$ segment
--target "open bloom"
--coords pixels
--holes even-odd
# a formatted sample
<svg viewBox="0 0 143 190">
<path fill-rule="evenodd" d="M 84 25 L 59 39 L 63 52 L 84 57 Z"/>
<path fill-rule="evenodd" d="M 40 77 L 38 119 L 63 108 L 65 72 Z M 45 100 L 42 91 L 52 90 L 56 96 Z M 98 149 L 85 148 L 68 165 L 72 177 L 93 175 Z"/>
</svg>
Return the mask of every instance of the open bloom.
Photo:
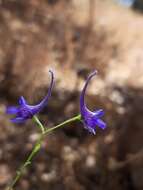
<svg viewBox="0 0 143 190">
<path fill-rule="evenodd" d="M 86 89 L 90 80 L 91 80 L 91 78 L 97 74 L 97 71 L 95 71 L 89 75 L 83 89 L 81 93 L 80 100 L 80 109 L 81 115 L 84 125 L 85 128 L 90 132 L 94 134 L 96 134 L 96 126 L 100 127 L 101 129 L 105 129 L 106 127 L 106 123 L 101 120 L 100 118 L 104 115 L 104 111 L 101 109 L 96 110 L 92 112 L 92 111 L 89 110 L 86 106 L 85 99 L 85 95 Z"/>
<path fill-rule="evenodd" d="M 19 100 L 19 106 L 15 106 L 9 107 L 7 108 L 6 113 L 11 114 L 15 114 L 15 118 L 12 118 L 11 121 L 15 123 L 22 123 L 26 121 L 26 120 L 31 118 L 36 114 L 40 112 L 46 105 L 48 101 L 50 96 L 51 96 L 51 91 L 53 86 L 54 80 L 54 75 L 52 71 L 49 71 L 51 75 L 51 79 L 50 86 L 48 90 L 48 92 L 46 96 L 39 104 L 35 105 L 28 105 L 25 99 L 23 98 L 25 97 L 20 97 Z"/>
</svg>

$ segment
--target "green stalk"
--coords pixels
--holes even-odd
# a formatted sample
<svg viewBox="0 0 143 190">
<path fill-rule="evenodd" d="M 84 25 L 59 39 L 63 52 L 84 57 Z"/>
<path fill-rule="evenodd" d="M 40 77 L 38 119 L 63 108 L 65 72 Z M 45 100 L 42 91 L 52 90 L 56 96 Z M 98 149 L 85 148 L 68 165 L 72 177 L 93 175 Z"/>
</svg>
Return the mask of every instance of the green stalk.
<svg viewBox="0 0 143 190">
<path fill-rule="evenodd" d="M 44 135 L 48 134 L 49 133 L 58 128 L 65 126 L 67 124 L 69 124 L 76 121 L 80 121 L 81 119 L 81 115 L 78 115 L 65 121 L 60 124 L 55 126 L 51 128 L 49 128 L 44 131 Z"/>
<path fill-rule="evenodd" d="M 16 172 L 16 176 L 15 177 L 7 189 L 8 190 L 13 190 L 13 188 L 18 181 L 22 175 L 25 168 L 29 165 L 30 165 L 33 158 L 39 150 L 40 150 L 43 137 L 43 134 L 41 135 L 40 136 L 33 148 L 31 152 L 26 160 L 22 165 Z"/>
<path fill-rule="evenodd" d="M 37 127 L 41 130 L 42 134 L 45 132 L 45 129 L 43 125 L 40 121 L 37 116 L 33 116 L 32 120 L 37 124 Z"/>
<path fill-rule="evenodd" d="M 11 183 L 6 190 L 15 190 L 13 189 L 14 187 L 21 177 L 25 168 L 32 163 L 32 160 L 36 154 L 40 151 L 41 145 L 45 136 L 56 129 L 61 128 L 59 127 L 63 127 L 67 124 L 69 124 L 76 121 L 80 121 L 81 119 L 81 115 L 78 115 L 65 121 L 60 124 L 48 129 L 45 129 L 45 128 L 36 116 L 33 117 L 33 120 L 41 130 L 41 133 L 38 139 L 31 152 L 26 160 L 22 165 L 16 172 L 16 174 L 14 178 Z"/>
</svg>

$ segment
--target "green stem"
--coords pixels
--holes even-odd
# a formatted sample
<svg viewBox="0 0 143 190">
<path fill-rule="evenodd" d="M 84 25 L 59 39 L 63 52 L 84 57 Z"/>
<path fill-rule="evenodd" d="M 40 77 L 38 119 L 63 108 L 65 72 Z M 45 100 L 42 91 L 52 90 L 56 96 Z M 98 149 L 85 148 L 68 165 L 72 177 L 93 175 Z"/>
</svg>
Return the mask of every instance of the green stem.
<svg viewBox="0 0 143 190">
<path fill-rule="evenodd" d="M 16 175 L 14 179 L 7 189 L 8 190 L 12 190 L 15 185 L 22 175 L 25 168 L 29 165 L 30 165 L 33 158 L 39 150 L 40 150 L 42 141 L 44 136 L 44 134 L 41 134 L 39 138 L 33 148 L 32 151 L 26 160 L 19 169 L 19 170 L 16 171 Z"/>
<path fill-rule="evenodd" d="M 38 128 L 40 128 L 40 129 L 42 133 L 43 134 L 45 130 L 44 126 L 43 125 L 40 121 L 37 116 L 33 116 L 32 120 L 36 123 Z"/>
<path fill-rule="evenodd" d="M 45 136 L 56 129 L 64 126 L 67 124 L 69 124 L 76 121 L 80 121 L 81 119 L 81 115 L 78 115 L 65 121 L 60 124 L 48 129 L 45 129 L 44 127 L 37 117 L 38 116 L 34 116 L 33 119 L 33 120 L 38 126 L 41 130 L 41 134 L 33 148 L 32 151 L 26 160 L 20 168 L 21 169 L 17 170 L 16 175 L 12 182 L 8 187 L 6 190 L 13 190 L 13 189 L 15 185 L 18 181 L 22 175 L 25 168 L 29 165 L 30 165 L 33 158 L 36 154 L 37 153 L 38 153 L 41 147 L 41 143 L 43 142 L 44 135 Z"/>
<path fill-rule="evenodd" d="M 65 121 L 60 124 L 53 127 L 49 128 L 44 131 L 44 135 L 46 135 L 56 129 L 64 126 L 67 124 L 69 124 L 76 121 L 80 121 L 81 119 L 81 115 L 78 115 Z"/>
</svg>

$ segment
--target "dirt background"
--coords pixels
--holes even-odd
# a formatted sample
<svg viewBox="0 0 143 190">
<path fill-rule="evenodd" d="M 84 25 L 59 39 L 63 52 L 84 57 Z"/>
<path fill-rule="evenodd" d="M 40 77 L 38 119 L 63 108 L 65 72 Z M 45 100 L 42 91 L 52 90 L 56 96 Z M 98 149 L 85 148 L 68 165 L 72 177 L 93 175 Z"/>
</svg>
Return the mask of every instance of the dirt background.
<svg viewBox="0 0 143 190">
<path fill-rule="evenodd" d="M 136 11 L 122 7 L 108 0 L 31 0 L 27 1 L 23 0 L 1 0 L 0 3 L 0 189 L 4 189 L 14 176 L 17 169 L 29 153 L 38 136 L 38 132 L 31 120 L 24 125 L 15 125 L 9 122 L 9 118 L 5 113 L 5 108 L 9 105 L 16 105 L 19 96 L 23 95 L 30 104 L 35 104 L 46 94 L 49 83 L 49 75 L 48 70 L 52 68 L 54 70 L 56 83 L 53 90 L 51 99 L 48 105 L 39 116 L 48 128 L 79 113 L 79 98 L 80 92 L 89 73 L 95 69 L 99 70 L 99 75 L 90 83 L 87 94 L 86 100 L 90 109 L 104 108 L 106 112 L 105 119 L 108 125 L 108 129 L 104 131 L 98 129 L 96 136 L 89 134 L 80 123 L 75 123 L 57 131 L 46 138 L 43 144 L 40 152 L 35 158 L 31 167 L 27 169 L 15 189 L 26 190 L 109 190 L 143 190 L 143 184 L 143 92 L 143 14 Z"/>
</svg>

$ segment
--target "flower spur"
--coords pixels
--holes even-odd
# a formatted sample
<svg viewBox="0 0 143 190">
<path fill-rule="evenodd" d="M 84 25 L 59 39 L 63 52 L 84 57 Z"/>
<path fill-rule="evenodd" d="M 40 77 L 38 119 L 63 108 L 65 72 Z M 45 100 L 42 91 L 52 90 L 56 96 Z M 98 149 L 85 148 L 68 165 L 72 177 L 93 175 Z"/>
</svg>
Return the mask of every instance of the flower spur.
<svg viewBox="0 0 143 190">
<path fill-rule="evenodd" d="M 45 97 L 39 104 L 35 105 L 28 105 L 26 101 L 22 95 L 19 99 L 19 106 L 12 106 L 7 108 L 6 113 L 9 114 L 15 114 L 16 116 L 16 117 L 11 119 L 12 122 L 17 123 L 22 123 L 26 121 L 26 120 L 31 118 L 36 114 L 40 112 L 46 105 L 48 101 L 50 96 L 51 96 L 51 93 L 54 81 L 54 75 L 52 71 L 50 69 L 49 71 L 51 75 L 51 78 L 50 87 L 49 87 L 47 95 Z"/>
<path fill-rule="evenodd" d="M 104 114 L 104 111 L 101 109 L 97 109 L 99 110 L 93 111 L 93 112 L 89 110 L 86 106 L 85 99 L 85 94 L 88 84 L 92 77 L 96 75 L 97 73 L 97 71 L 95 71 L 89 75 L 85 84 L 81 93 L 80 100 L 80 107 L 81 117 L 84 124 L 84 127 L 90 132 L 94 134 L 96 134 L 96 126 L 100 127 L 101 129 L 105 129 L 106 127 L 106 123 L 100 119 Z"/>
</svg>

